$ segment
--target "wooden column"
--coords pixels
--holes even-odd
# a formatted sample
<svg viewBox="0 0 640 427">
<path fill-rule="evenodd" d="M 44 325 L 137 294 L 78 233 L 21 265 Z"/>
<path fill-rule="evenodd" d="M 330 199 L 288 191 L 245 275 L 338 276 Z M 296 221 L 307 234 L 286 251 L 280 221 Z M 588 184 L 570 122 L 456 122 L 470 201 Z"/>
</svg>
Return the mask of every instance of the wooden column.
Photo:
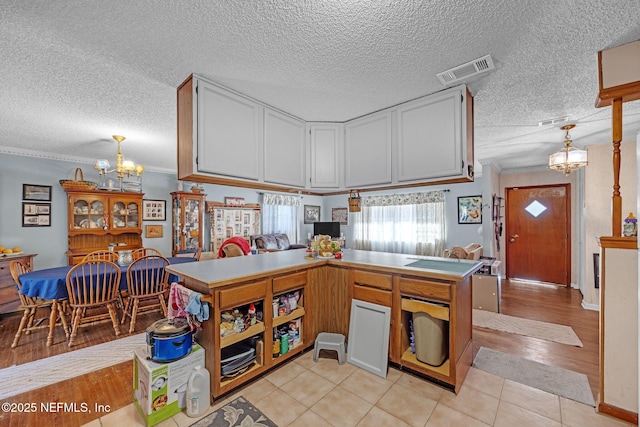
<svg viewBox="0 0 640 427">
<path fill-rule="evenodd" d="M 613 165 L 614 179 L 612 203 L 612 237 L 620 237 L 622 230 L 622 199 L 620 193 L 620 165 L 621 161 L 620 146 L 622 138 L 622 98 L 616 98 L 612 104 L 612 132 L 613 154 Z"/>
</svg>

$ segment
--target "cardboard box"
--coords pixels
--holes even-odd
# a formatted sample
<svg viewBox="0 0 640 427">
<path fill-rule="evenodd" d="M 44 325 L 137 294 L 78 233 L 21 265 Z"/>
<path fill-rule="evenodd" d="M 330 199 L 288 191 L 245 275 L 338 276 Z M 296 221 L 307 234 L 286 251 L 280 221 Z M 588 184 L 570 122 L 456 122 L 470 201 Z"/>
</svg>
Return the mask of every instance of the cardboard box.
<svg viewBox="0 0 640 427">
<path fill-rule="evenodd" d="M 176 361 L 168 363 L 158 363 L 147 359 L 147 347 L 143 346 L 136 349 L 134 353 L 133 392 L 134 402 L 147 426 L 153 426 L 173 416 L 186 408 L 186 390 L 189 377 L 195 366 L 205 367 L 204 349 L 195 342 L 189 355 Z"/>
</svg>

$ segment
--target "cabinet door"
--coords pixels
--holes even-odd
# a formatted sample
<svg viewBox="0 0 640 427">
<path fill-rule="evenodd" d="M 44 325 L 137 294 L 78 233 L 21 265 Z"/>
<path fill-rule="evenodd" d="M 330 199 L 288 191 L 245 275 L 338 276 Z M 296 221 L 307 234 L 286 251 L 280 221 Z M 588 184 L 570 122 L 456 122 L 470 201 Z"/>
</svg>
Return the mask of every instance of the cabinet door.
<svg viewBox="0 0 640 427">
<path fill-rule="evenodd" d="M 202 172 L 256 180 L 260 177 L 259 162 L 259 155 L 262 151 L 261 138 L 261 120 L 262 106 L 250 100 L 202 81 L 198 79 L 197 86 L 197 134 L 198 170 Z"/>
<path fill-rule="evenodd" d="M 340 167 L 342 133 L 343 125 L 333 124 L 312 124 L 309 126 L 310 132 L 310 186 L 314 188 L 336 188 L 340 187 Z"/>
<path fill-rule="evenodd" d="M 265 107 L 264 144 L 264 181 L 273 183 L 305 187 L 305 161 L 304 138 L 305 122 L 269 109 Z"/>
<path fill-rule="evenodd" d="M 379 184 L 386 184 L 391 182 L 391 166 L 392 162 L 391 151 L 391 116 L 390 111 L 371 115 L 348 122 L 345 127 L 345 185 L 349 188 Z"/>
<path fill-rule="evenodd" d="M 405 181 L 442 178 L 450 178 L 456 176 L 462 176 L 465 168 L 466 153 L 463 118 L 466 93 L 461 86 L 403 105 L 397 109 L 397 134 L 398 148 L 397 165 L 399 182 Z"/>
<path fill-rule="evenodd" d="M 140 201 L 138 200 L 122 197 L 115 196 L 110 198 L 109 200 L 111 215 L 111 229 L 118 229 L 124 228 L 135 229 L 141 229 L 141 223 L 139 213 L 140 209 Z"/>
<path fill-rule="evenodd" d="M 70 231 L 84 232 L 102 230 L 104 229 L 105 225 L 109 228 L 108 217 L 108 211 L 106 205 L 107 198 L 92 194 L 78 194 L 69 196 L 69 222 L 68 226 Z"/>
</svg>

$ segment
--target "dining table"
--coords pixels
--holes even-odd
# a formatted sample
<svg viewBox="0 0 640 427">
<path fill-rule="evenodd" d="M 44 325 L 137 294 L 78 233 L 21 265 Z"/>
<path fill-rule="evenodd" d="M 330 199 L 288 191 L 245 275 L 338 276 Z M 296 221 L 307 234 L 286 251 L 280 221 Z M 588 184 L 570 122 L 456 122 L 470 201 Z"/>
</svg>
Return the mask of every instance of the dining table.
<svg viewBox="0 0 640 427">
<path fill-rule="evenodd" d="M 68 294 L 66 284 L 66 278 L 67 274 L 73 266 L 63 266 L 31 271 L 18 277 L 22 286 L 21 293 L 34 298 L 38 297 L 43 299 L 54 300 L 60 300 L 68 298 Z M 124 265 L 116 264 L 120 267 L 121 274 L 119 286 L 119 290 L 127 290 L 127 273 L 128 265 Z M 191 262 L 195 262 L 197 259 L 190 257 L 168 257 L 169 264 L 177 264 Z M 180 280 L 176 275 L 171 274 L 169 277 L 169 283 Z"/>
<path fill-rule="evenodd" d="M 22 294 L 35 298 L 37 297 L 53 301 L 51 309 L 49 332 L 47 339 L 47 347 L 53 344 L 55 324 L 60 302 L 68 298 L 68 294 L 66 284 L 66 276 L 73 266 L 66 266 L 50 268 L 32 271 L 19 276 Z M 119 286 L 120 290 L 127 290 L 127 272 L 129 265 L 121 265 L 116 263 L 120 269 L 121 275 Z M 168 257 L 169 264 L 178 264 L 198 261 L 191 257 Z M 171 274 L 169 276 L 169 284 L 179 280 L 178 276 Z"/>
</svg>

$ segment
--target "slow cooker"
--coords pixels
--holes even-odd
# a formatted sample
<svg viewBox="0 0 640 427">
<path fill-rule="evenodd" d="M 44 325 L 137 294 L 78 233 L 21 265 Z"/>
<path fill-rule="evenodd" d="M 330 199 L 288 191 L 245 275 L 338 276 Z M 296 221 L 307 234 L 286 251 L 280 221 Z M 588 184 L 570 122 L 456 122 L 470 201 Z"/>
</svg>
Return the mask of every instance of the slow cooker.
<svg viewBox="0 0 640 427">
<path fill-rule="evenodd" d="M 191 351 L 193 341 L 190 327 L 185 318 L 175 318 L 173 319 L 162 319 L 154 323 L 146 329 L 146 338 L 148 349 L 148 358 L 154 361 L 163 363 L 170 362 L 180 359 L 188 355 Z"/>
</svg>

